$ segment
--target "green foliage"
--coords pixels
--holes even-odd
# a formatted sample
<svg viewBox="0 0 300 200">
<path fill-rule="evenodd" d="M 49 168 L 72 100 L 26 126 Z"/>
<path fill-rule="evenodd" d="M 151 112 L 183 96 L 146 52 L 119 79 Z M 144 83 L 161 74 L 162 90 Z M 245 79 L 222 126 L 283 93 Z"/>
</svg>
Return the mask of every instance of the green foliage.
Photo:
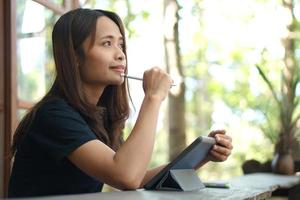
<svg viewBox="0 0 300 200">
<path fill-rule="evenodd" d="M 126 29 L 127 30 L 128 38 L 131 38 L 136 36 L 137 32 L 136 33 L 135 21 L 141 20 L 142 21 L 145 23 L 147 20 L 150 14 L 148 11 L 144 10 L 132 10 L 132 4 L 133 4 L 131 0 L 110 0 L 109 3 L 108 9 L 119 14 L 118 10 L 120 3 L 122 6 L 122 8 L 126 10 L 126 14 L 125 16 L 121 16 Z"/>
<path fill-rule="evenodd" d="M 277 120 L 279 115 L 279 111 L 276 106 L 276 101 L 272 98 L 272 94 L 267 86 L 261 78 L 254 64 L 255 60 L 247 58 L 254 53 L 259 47 L 244 44 L 242 39 L 236 41 L 232 40 L 228 47 L 223 45 L 221 42 L 231 39 L 226 37 L 225 33 L 229 28 L 220 23 L 216 22 L 214 26 L 219 28 L 219 33 L 224 35 L 223 40 L 218 41 L 209 35 L 205 34 L 206 29 L 210 26 L 203 21 L 207 7 L 208 1 L 202 0 L 195 1 L 193 8 L 193 12 L 194 16 L 198 15 L 199 19 L 199 31 L 194 34 L 194 49 L 186 53 L 183 60 L 186 67 L 185 74 L 188 77 L 197 77 L 201 83 L 205 82 L 205 88 L 206 92 L 200 91 L 202 96 L 209 96 L 205 100 L 208 106 L 213 106 L 215 101 L 219 100 L 223 101 L 237 119 L 237 124 L 247 120 L 248 125 L 240 131 L 240 134 L 247 132 L 252 135 L 255 134 L 247 131 L 250 127 L 257 127 L 254 131 L 264 135 L 259 141 L 251 138 L 246 141 L 246 145 L 239 141 L 234 146 L 236 150 L 232 155 L 235 165 L 239 166 L 247 159 L 255 159 L 262 161 L 272 158 L 273 147 L 278 138 L 278 131 L 280 127 Z M 269 5 L 280 5 L 281 2 L 259 1 L 246 1 L 251 5 L 244 16 L 236 16 L 236 14 L 230 13 L 226 17 L 226 10 L 222 10 L 224 13 L 223 19 L 241 26 L 237 31 L 249 28 L 256 16 L 255 12 L 260 9 Z M 264 56 L 266 73 L 276 88 L 280 86 L 280 74 L 282 66 L 282 61 L 280 57 L 276 57 L 267 51 Z M 188 104 L 199 106 L 199 98 L 191 98 Z M 236 174 L 241 173 L 241 171 L 231 167 L 230 174 Z M 261 144 L 268 144 L 268 150 L 256 151 L 261 148 Z M 204 114 L 206 119 L 211 117 L 212 109 Z M 233 135 L 233 141 L 239 139 L 240 135 Z M 236 126 L 231 122 L 227 122 L 229 127 Z M 221 169 L 215 169 L 219 175 L 222 174 Z M 242 145 L 247 146 L 247 150 L 243 150 Z M 189 110 L 195 106 L 188 105 Z M 225 3 L 232 4 L 231 0 Z M 193 92 L 199 92 L 199 90 L 193 90 Z M 232 30 L 231 34 L 236 34 Z M 231 131 L 235 131 L 230 128 Z"/>
</svg>

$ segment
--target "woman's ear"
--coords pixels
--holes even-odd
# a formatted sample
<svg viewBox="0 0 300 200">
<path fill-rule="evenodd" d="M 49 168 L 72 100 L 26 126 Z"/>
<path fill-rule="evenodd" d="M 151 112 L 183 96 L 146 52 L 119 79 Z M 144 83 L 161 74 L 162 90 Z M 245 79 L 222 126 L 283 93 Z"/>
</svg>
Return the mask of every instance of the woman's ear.
<svg viewBox="0 0 300 200">
<path fill-rule="evenodd" d="M 80 52 L 78 56 L 78 53 L 75 57 L 76 66 L 79 67 L 79 66 L 83 65 L 84 61 L 84 55 L 81 53 Z"/>
<path fill-rule="evenodd" d="M 84 51 L 82 47 L 78 48 L 75 52 L 76 56 L 75 55 L 76 62 L 76 66 L 79 66 L 83 64 L 84 58 Z"/>
</svg>

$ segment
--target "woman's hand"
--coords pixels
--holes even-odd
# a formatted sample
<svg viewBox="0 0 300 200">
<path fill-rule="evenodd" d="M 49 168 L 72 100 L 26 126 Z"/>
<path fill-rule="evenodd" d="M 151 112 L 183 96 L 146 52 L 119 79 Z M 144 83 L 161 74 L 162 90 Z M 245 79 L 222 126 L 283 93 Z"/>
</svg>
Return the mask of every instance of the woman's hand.
<svg viewBox="0 0 300 200">
<path fill-rule="evenodd" d="M 152 97 L 159 98 L 161 101 L 165 99 L 173 82 L 170 76 L 165 72 L 159 68 L 158 67 L 154 67 L 144 72 L 143 81 L 143 87 L 145 94 L 146 97 Z"/>
<path fill-rule="evenodd" d="M 210 132 L 208 136 L 216 139 L 216 144 L 214 145 L 207 158 L 207 160 L 217 162 L 226 161 L 229 156 L 230 155 L 233 148 L 232 143 L 232 138 L 228 135 L 226 135 L 226 131 L 224 130 L 216 130 L 211 132 Z"/>
</svg>

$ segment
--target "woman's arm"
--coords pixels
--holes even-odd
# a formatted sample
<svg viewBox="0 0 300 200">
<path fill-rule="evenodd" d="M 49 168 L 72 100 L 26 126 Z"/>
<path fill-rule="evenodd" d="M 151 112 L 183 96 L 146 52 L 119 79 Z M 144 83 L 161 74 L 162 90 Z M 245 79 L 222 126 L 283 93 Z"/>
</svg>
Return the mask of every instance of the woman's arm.
<svg viewBox="0 0 300 200">
<path fill-rule="evenodd" d="M 76 166 L 89 175 L 114 187 L 121 189 L 134 189 L 139 188 L 143 181 L 147 171 L 147 167 L 152 155 L 158 116 L 161 103 L 166 96 L 171 85 L 172 81 L 168 75 L 157 68 L 154 68 L 144 73 L 144 80 L 143 84 L 145 95 L 136 123 L 130 135 L 117 152 L 115 152 L 105 144 L 98 140 L 89 141 L 81 146 L 71 153 L 68 157 Z"/>
<path fill-rule="evenodd" d="M 165 165 L 162 165 L 158 167 L 148 170 L 140 186 L 140 188 L 141 188 L 156 175 L 165 167 L 167 166 L 167 164 L 163 164 Z"/>
</svg>

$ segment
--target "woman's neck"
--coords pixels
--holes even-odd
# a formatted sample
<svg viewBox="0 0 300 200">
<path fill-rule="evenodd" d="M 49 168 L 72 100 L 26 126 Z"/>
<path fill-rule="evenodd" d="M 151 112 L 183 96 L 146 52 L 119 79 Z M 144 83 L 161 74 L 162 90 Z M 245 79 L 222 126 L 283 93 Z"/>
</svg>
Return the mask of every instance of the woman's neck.
<svg viewBox="0 0 300 200">
<path fill-rule="evenodd" d="M 105 88 L 104 86 L 95 85 L 89 84 L 83 84 L 83 86 L 84 92 L 89 103 L 94 104 L 92 105 L 97 105 L 98 102 Z"/>
</svg>

